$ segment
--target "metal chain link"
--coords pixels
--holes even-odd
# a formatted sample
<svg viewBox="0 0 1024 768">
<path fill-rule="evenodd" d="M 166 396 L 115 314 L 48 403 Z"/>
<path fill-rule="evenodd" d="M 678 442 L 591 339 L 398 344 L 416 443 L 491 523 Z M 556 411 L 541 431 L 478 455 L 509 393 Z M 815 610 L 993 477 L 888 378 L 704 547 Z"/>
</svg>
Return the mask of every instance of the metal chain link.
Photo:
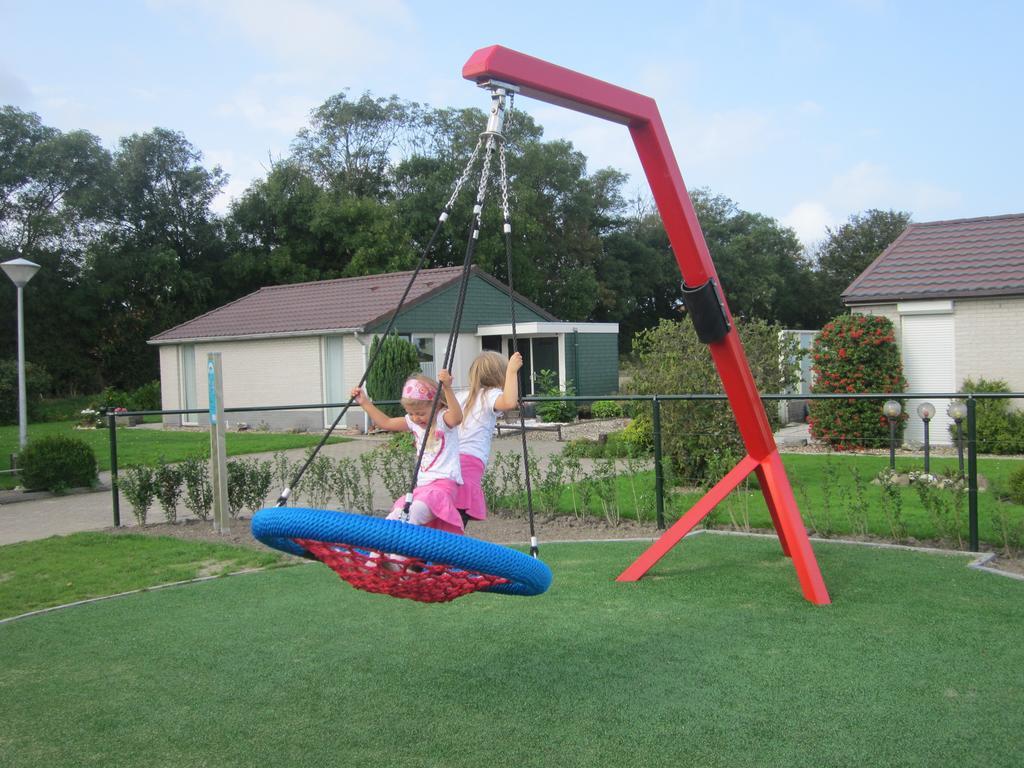
<svg viewBox="0 0 1024 768">
<path fill-rule="evenodd" d="M 506 232 L 510 232 L 510 214 L 508 184 L 505 148 L 505 144 L 503 141 L 499 147 L 499 161 L 503 219 L 506 227 Z"/>
<path fill-rule="evenodd" d="M 487 141 L 481 172 L 476 203 L 476 207 L 474 213 L 478 225 L 481 217 L 483 205 L 486 195 L 488 183 L 490 176 L 490 168 L 496 141 L 494 135 L 489 135 Z"/>
<path fill-rule="evenodd" d="M 456 183 L 452 194 L 444 208 L 446 211 L 451 209 L 461 190 L 470 175 L 479 155 L 481 147 L 483 146 L 483 139 L 481 135 L 461 175 Z"/>
</svg>

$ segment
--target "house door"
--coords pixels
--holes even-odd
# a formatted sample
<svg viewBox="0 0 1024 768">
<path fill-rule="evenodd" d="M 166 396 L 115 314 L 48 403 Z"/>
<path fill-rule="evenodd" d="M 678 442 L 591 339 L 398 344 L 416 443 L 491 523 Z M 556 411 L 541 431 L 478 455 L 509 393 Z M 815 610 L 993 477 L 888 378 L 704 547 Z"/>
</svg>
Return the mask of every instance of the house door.
<svg viewBox="0 0 1024 768">
<path fill-rule="evenodd" d="M 347 402 L 349 398 L 345 391 L 344 382 L 343 355 L 343 336 L 326 336 L 324 340 L 324 387 L 325 401 L 329 403 L 342 403 Z M 325 427 L 330 426 L 339 415 L 341 408 L 326 408 L 324 411 Z"/>
<path fill-rule="evenodd" d="M 562 374 L 560 370 L 558 350 L 558 341 L 556 337 L 531 338 L 534 377 L 535 383 L 541 371 L 549 370 L 556 374 L 555 382 L 556 386 L 560 382 Z"/>
<path fill-rule="evenodd" d="M 181 346 L 181 376 L 183 409 L 198 409 L 195 361 L 195 346 L 191 344 Z M 183 414 L 180 422 L 184 425 L 198 425 L 198 414 Z"/>
<path fill-rule="evenodd" d="M 908 383 L 908 392 L 956 392 L 954 361 L 954 315 L 942 314 L 902 315 L 901 320 L 901 349 L 905 376 Z M 929 439 L 932 444 L 948 445 L 952 443 L 948 426 L 953 423 L 946 413 L 949 399 L 926 398 L 935 407 L 936 412 L 929 426 Z M 924 444 L 924 423 L 917 414 L 917 408 L 925 399 L 909 399 L 906 404 L 908 419 L 904 435 L 905 442 L 914 445 Z"/>
</svg>

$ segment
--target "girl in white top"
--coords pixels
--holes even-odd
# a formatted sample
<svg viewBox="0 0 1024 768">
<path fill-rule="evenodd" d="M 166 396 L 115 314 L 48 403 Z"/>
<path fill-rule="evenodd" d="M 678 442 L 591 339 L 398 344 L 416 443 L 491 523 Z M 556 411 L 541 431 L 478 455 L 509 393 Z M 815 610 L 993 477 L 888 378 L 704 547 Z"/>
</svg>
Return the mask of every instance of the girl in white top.
<svg viewBox="0 0 1024 768">
<path fill-rule="evenodd" d="M 462 411 L 451 387 L 451 376 L 447 370 L 441 370 L 438 375 L 444 396 L 438 405 L 433 430 L 426 429 L 431 409 L 437 390 L 437 383 L 423 374 L 414 374 L 403 385 L 401 403 L 406 411 L 405 417 L 389 417 L 376 407 L 362 388 L 353 389 L 352 395 L 380 429 L 391 431 L 408 431 L 414 434 L 417 452 L 425 439 L 426 444 L 409 513 L 408 522 L 454 533 L 464 533 L 464 526 L 455 504 L 456 494 L 462 480 L 459 458 L 459 438 L 458 427 L 462 420 Z M 387 519 L 401 519 L 405 500 L 402 496 L 395 503 Z"/>
<path fill-rule="evenodd" d="M 471 519 L 484 520 L 488 514 L 481 484 L 481 479 L 488 463 L 498 413 L 516 408 L 518 403 L 518 373 L 523 363 L 521 353 L 515 352 L 507 362 L 504 357 L 494 351 L 485 351 L 476 357 L 469 370 L 470 388 L 461 403 L 464 416 L 460 429 L 460 459 L 463 483 L 459 488 L 456 503 L 464 524 Z"/>
</svg>

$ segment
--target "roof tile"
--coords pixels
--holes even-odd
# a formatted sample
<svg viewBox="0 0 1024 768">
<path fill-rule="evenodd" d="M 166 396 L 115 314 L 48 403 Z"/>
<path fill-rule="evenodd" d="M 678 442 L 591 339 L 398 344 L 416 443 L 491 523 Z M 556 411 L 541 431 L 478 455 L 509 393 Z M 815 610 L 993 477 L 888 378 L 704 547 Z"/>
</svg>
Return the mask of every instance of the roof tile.
<svg viewBox="0 0 1024 768">
<path fill-rule="evenodd" d="M 330 330 L 358 330 L 394 309 L 408 284 L 413 271 L 266 287 L 154 336 L 151 341 L 155 343 L 195 339 L 279 335 Z M 407 305 L 457 280 L 461 273 L 461 266 L 421 270 L 406 300 Z"/>
<path fill-rule="evenodd" d="M 900 236 L 854 280 L 841 296 L 847 305 L 866 302 L 1024 294 L 1024 214 L 910 224 Z"/>
</svg>

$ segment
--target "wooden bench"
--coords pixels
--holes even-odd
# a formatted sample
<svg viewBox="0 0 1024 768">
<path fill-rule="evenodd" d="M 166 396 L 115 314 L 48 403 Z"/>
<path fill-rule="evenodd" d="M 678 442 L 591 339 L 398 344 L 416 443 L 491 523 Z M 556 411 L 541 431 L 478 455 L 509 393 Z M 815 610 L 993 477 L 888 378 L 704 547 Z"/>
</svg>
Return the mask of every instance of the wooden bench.
<svg viewBox="0 0 1024 768">
<path fill-rule="evenodd" d="M 558 424 L 552 425 L 525 425 L 525 431 L 542 431 L 557 432 L 557 441 L 562 441 L 562 425 Z M 523 427 L 518 424 L 512 424 L 497 422 L 496 427 L 499 438 L 503 431 L 513 433 L 520 433 Z"/>
</svg>

